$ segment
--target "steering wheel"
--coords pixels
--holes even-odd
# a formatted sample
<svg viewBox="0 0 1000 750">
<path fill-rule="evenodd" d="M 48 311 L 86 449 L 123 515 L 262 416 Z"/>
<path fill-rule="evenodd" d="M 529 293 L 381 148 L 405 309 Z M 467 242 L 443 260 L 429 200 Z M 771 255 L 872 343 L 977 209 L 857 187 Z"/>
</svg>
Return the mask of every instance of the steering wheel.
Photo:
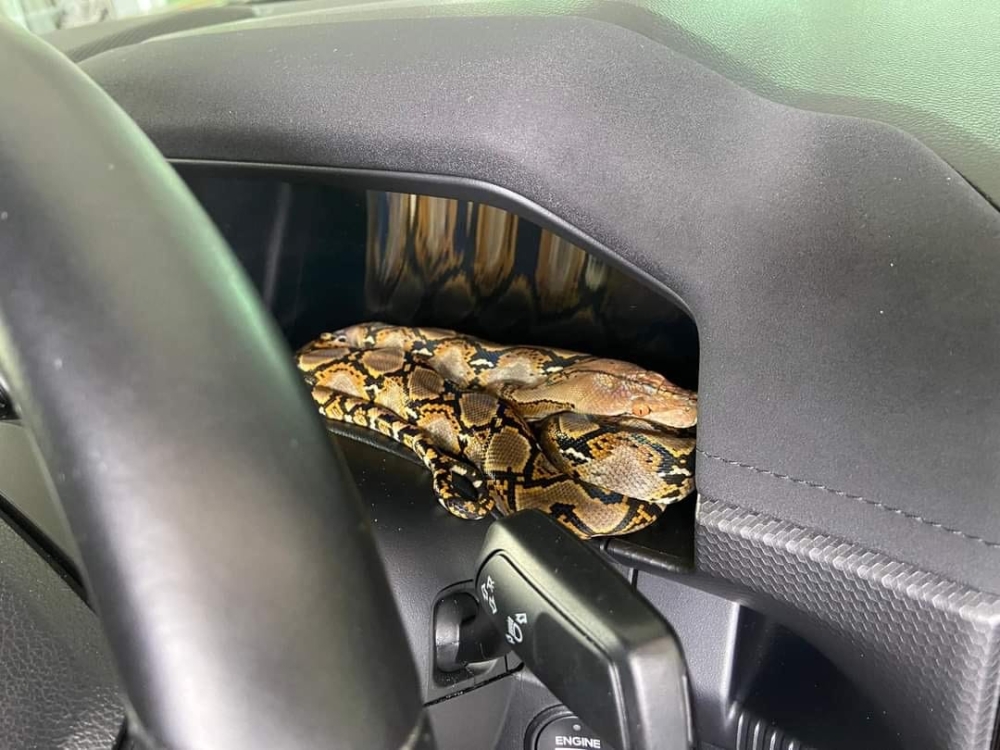
<svg viewBox="0 0 1000 750">
<path fill-rule="evenodd" d="M 371 532 L 345 465 L 320 424 L 278 331 L 233 256 L 187 188 L 136 125 L 87 77 L 46 43 L 0 22 L 0 112 L 0 339 L 0 364 L 46 467 L 83 561 L 86 583 L 104 627 L 127 698 L 130 733 L 147 746 L 174 748 L 424 748 L 433 744 L 418 690 L 415 667 Z"/>
</svg>

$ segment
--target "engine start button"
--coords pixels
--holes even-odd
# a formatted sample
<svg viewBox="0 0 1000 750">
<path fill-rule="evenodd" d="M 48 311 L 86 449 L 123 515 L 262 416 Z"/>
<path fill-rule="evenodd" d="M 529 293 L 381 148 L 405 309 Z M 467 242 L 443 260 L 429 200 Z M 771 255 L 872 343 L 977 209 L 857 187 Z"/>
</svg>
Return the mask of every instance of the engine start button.
<svg viewBox="0 0 1000 750">
<path fill-rule="evenodd" d="M 605 742 L 583 724 L 576 716 L 564 714 L 544 725 L 537 735 L 534 750 L 567 750 L 571 749 L 594 750 L 613 750 L 610 745 Z"/>
</svg>

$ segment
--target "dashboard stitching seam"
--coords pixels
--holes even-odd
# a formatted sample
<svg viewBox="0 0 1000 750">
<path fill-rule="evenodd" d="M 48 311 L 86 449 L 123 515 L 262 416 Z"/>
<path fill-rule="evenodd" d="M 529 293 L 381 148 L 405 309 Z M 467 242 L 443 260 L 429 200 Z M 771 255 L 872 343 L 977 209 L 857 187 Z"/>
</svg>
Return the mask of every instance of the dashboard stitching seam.
<svg viewBox="0 0 1000 750">
<path fill-rule="evenodd" d="M 926 518 L 920 515 L 861 496 L 828 487 L 818 482 L 797 478 L 792 476 L 757 467 L 753 465 L 709 453 L 701 449 L 696 449 L 697 454 L 724 464 L 749 470 L 753 472 L 826 492 L 843 498 L 857 501 L 870 506 L 920 523 L 990 548 L 1000 548 L 1000 542 L 995 542 L 963 531 Z"/>
</svg>

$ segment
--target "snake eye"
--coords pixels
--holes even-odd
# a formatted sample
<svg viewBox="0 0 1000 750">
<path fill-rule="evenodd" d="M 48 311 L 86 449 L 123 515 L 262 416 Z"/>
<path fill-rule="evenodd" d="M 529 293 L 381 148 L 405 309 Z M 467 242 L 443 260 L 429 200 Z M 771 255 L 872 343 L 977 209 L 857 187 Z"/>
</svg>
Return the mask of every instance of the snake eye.
<svg viewBox="0 0 1000 750">
<path fill-rule="evenodd" d="M 650 414 L 652 410 L 648 404 L 636 401 L 632 405 L 632 415 L 639 417 L 644 417 Z"/>
</svg>

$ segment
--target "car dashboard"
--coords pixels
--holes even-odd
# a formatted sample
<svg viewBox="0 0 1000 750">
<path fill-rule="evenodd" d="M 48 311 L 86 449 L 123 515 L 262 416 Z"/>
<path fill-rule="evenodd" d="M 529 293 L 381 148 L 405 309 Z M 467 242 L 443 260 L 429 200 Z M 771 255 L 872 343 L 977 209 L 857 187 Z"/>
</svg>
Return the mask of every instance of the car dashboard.
<svg viewBox="0 0 1000 750">
<path fill-rule="evenodd" d="M 1000 508 L 995 501 L 1000 451 L 1000 315 L 1000 215 L 991 201 L 920 141 L 888 124 L 792 108 L 763 98 L 669 48 L 615 3 L 555 16 L 334 9 L 290 8 L 207 18 L 199 28 L 175 29 L 163 18 L 151 32 L 64 43 L 85 72 L 132 116 L 174 166 L 224 235 L 294 351 L 321 333 L 364 320 L 450 327 L 505 342 L 578 348 L 643 364 L 699 392 L 697 491 L 638 534 L 589 542 L 674 627 L 687 660 L 697 736 L 703 748 L 985 748 L 993 747 L 1000 680 Z M 399 607 L 439 747 L 550 750 L 535 743 L 560 702 L 513 656 L 446 673 L 435 662 L 436 605 L 450 593 L 469 590 L 488 523 L 452 518 L 437 505 L 428 475 L 407 450 L 348 425 L 334 434 L 358 485 Z M 75 747 L 113 747 L 125 720 L 71 540 L 12 403 L 0 395 L 0 533 L 17 528 L 24 561 L 0 581 L 15 599 L 28 591 L 17 575 L 44 582 L 45 593 L 25 630 L 72 668 L 17 673 L 27 694 L 57 683 L 81 723 L 95 722 Z M 427 287 L 405 288 L 399 268 L 386 266 L 395 248 L 419 266 L 419 225 L 454 216 L 445 240 L 459 253 L 494 258 L 502 243 L 485 238 L 481 226 L 506 227 L 511 268 L 573 267 L 600 279 L 589 299 L 552 302 L 536 290 L 518 298 L 474 289 L 461 305 Z"/>
</svg>

